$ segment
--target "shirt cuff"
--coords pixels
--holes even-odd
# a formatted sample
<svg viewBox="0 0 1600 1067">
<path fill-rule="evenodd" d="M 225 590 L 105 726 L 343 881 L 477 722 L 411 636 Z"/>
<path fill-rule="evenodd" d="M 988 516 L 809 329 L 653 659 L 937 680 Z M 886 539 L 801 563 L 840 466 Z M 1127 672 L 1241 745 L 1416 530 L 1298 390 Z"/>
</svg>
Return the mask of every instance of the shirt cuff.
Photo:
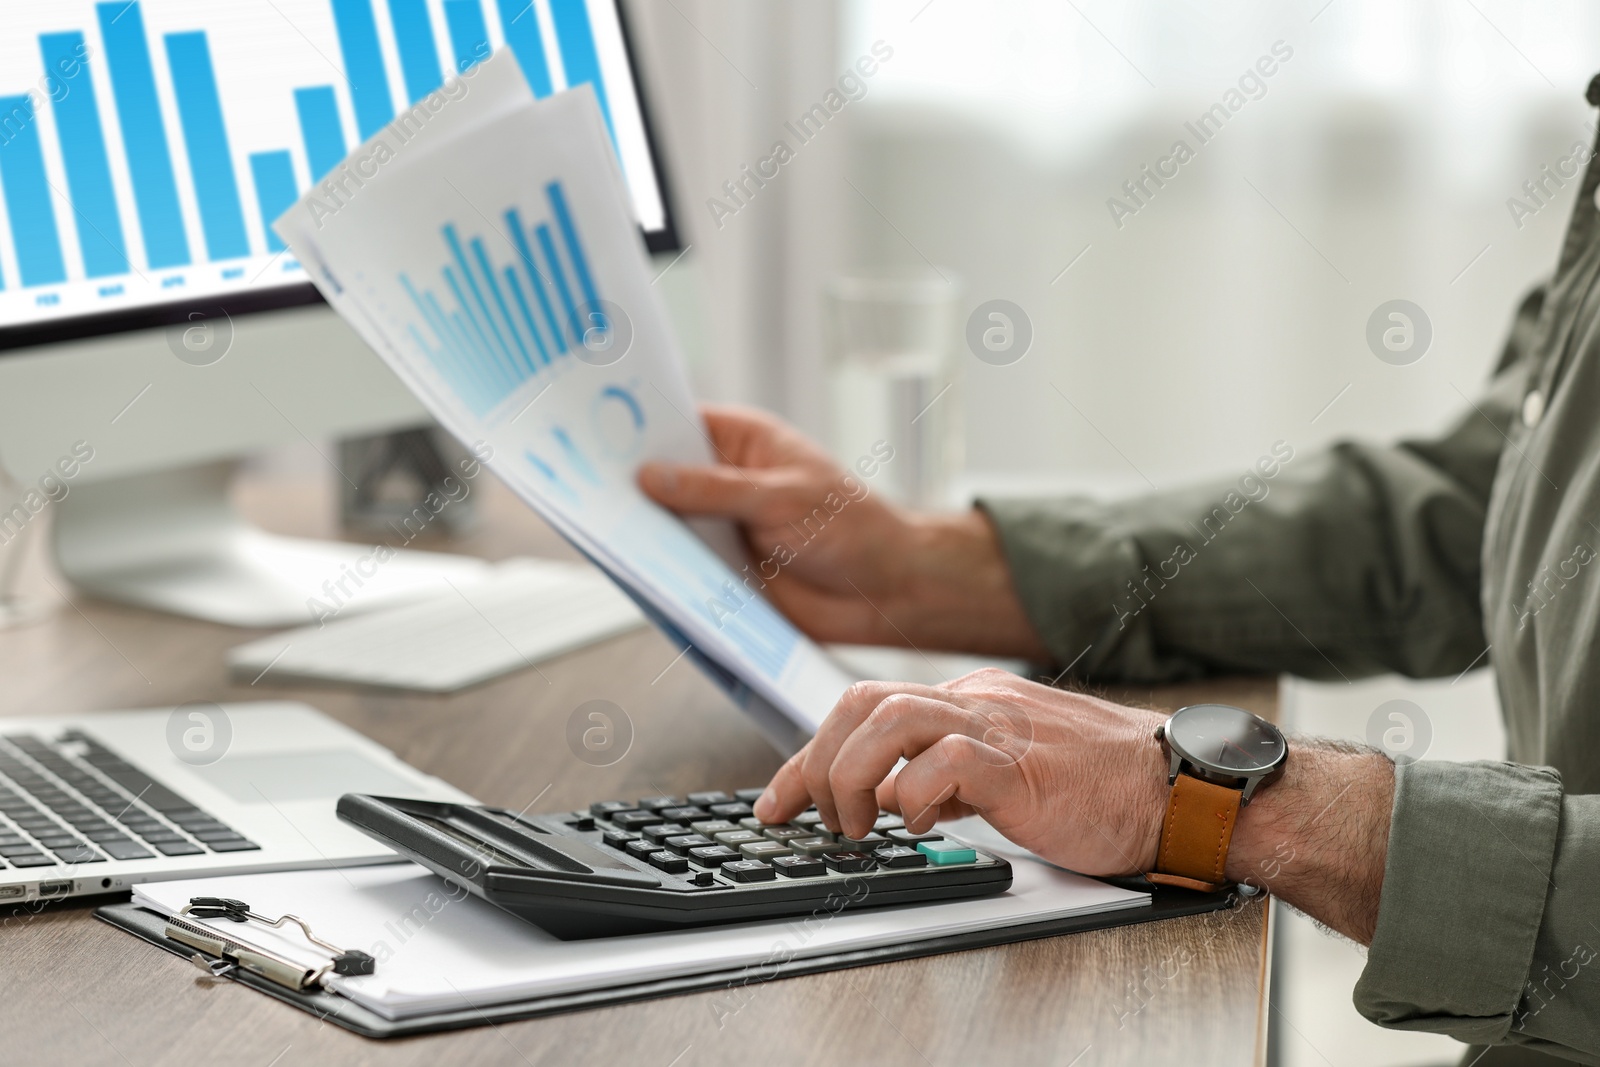
<svg viewBox="0 0 1600 1067">
<path fill-rule="evenodd" d="M 1366 966 L 1353 994 L 1356 1008 L 1370 1021 L 1389 1028 L 1440 1032 L 1471 1044 L 1495 1044 L 1505 1039 L 1522 996 L 1543 917 L 1556 851 L 1562 802 L 1561 778 L 1552 770 L 1497 762 L 1456 763 L 1420 762 L 1396 768 L 1396 790 L 1378 921 Z"/>
<path fill-rule="evenodd" d="M 1118 641 L 1119 621 L 1115 605 L 1143 564 L 1130 538 L 1114 533 L 1103 506 L 1089 499 L 979 499 L 976 504 L 988 517 L 998 533 L 1015 588 L 1025 612 L 1046 647 L 1059 664 L 1076 664 L 1076 674 L 1090 675 L 1109 658 Z"/>
</svg>

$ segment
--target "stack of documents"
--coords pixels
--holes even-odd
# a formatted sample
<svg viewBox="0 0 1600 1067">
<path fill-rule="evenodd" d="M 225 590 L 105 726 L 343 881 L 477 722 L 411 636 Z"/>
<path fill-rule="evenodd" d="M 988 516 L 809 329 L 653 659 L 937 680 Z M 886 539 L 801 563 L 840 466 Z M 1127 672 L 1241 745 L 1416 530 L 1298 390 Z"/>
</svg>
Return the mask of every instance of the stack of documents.
<svg viewBox="0 0 1600 1067">
<path fill-rule="evenodd" d="M 255 913 L 273 916 L 290 913 L 305 919 L 318 936 L 344 948 L 365 950 L 378 961 L 372 975 L 331 978 L 333 991 L 387 1019 L 400 1020 L 468 1007 L 481 1008 L 562 994 L 612 989 L 649 981 L 767 965 L 1148 905 L 1150 894 L 1116 887 L 1055 868 L 1006 841 L 979 819 L 951 822 L 949 832 L 1011 861 L 1015 884 L 1008 892 L 990 897 L 918 906 L 820 913 L 799 918 L 584 941 L 562 941 L 411 864 L 148 883 L 135 888 L 133 903 L 164 915 L 173 916 L 194 896 L 220 896 L 246 901 Z M 294 930 L 279 931 L 216 920 L 194 920 L 313 968 L 327 961 Z"/>
<path fill-rule="evenodd" d="M 853 679 L 765 600 L 731 527 L 721 523 L 689 525 L 655 505 L 635 487 L 636 471 L 646 459 L 708 464 L 714 457 L 648 264 L 604 120 L 588 85 L 535 101 L 513 55 L 504 51 L 461 76 L 466 88 L 387 126 L 275 223 L 332 306 L 360 333 L 440 421 L 552 525 L 610 575 L 786 748 L 814 729 Z"/>
</svg>

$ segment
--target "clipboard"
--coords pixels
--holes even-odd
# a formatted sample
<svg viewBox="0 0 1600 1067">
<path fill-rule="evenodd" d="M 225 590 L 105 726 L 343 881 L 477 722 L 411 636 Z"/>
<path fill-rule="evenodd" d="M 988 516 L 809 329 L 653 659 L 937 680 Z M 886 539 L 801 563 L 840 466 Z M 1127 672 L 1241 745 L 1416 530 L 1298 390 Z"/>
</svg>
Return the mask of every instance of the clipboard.
<svg viewBox="0 0 1600 1067">
<path fill-rule="evenodd" d="M 236 969 L 225 978 L 366 1037 L 381 1039 L 468 1028 L 691 993 L 738 989 L 752 983 L 922 957 L 1225 910 L 1240 906 L 1246 898 L 1235 890 L 1204 894 L 1171 887 L 1153 886 L 1137 879 L 1104 879 L 1107 883 L 1152 893 L 1149 906 L 1051 920 L 760 965 L 716 970 L 699 974 L 478 1007 L 471 1006 L 390 1020 L 336 993 L 317 988 L 295 991 L 248 970 Z M 187 960 L 195 955 L 194 947 L 166 937 L 168 918 L 129 902 L 101 906 L 95 917 Z"/>
</svg>

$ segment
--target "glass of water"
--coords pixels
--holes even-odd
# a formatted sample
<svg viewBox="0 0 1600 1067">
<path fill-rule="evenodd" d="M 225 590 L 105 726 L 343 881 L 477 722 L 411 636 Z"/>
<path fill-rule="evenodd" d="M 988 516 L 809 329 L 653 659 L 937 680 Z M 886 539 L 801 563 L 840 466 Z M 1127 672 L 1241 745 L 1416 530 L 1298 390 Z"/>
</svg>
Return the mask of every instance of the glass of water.
<svg viewBox="0 0 1600 1067">
<path fill-rule="evenodd" d="M 937 507 L 949 504 L 948 495 L 962 462 L 961 423 L 952 356 L 958 286 L 944 279 L 889 276 L 839 276 L 826 289 L 826 319 L 831 362 L 832 444 L 838 458 L 854 471 L 859 458 L 872 455 L 880 466 L 868 486 L 910 506 Z"/>
</svg>

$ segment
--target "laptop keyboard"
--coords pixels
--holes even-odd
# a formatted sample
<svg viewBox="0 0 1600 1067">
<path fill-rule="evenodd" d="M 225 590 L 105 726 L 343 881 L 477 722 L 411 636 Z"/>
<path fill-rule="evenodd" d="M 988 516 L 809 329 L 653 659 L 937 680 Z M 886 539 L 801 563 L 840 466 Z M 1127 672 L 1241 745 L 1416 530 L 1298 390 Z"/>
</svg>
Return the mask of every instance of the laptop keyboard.
<svg viewBox="0 0 1600 1067">
<path fill-rule="evenodd" d="M 61 864 L 89 864 L 98 862 L 256 850 L 255 844 L 81 731 L 67 731 L 54 743 L 33 735 L 0 736 L 0 867 L 30 868 Z"/>
</svg>

